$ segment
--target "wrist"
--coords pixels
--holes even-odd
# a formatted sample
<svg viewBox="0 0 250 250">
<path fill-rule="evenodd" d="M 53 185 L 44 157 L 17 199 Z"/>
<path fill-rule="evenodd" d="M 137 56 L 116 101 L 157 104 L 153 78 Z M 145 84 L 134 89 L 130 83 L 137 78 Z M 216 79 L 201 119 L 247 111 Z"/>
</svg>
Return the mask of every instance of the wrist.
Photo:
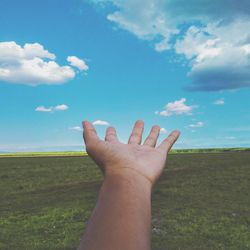
<svg viewBox="0 0 250 250">
<path fill-rule="evenodd" d="M 148 178 L 143 175 L 139 173 L 135 169 L 127 167 L 119 168 L 117 167 L 113 169 L 105 171 L 104 180 L 104 182 L 107 182 L 111 183 L 116 186 L 124 185 L 128 185 L 132 186 L 137 189 L 148 190 L 151 192 L 152 188 L 152 183 Z"/>
</svg>

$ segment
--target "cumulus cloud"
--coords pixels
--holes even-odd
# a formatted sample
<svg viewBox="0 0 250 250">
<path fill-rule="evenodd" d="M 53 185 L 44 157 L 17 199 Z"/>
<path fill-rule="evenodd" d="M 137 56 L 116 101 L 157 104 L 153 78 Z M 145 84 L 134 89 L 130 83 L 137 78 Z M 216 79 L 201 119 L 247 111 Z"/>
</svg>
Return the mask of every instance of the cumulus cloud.
<svg viewBox="0 0 250 250">
<path fill-rule="evenodd" d="M 175 47 L 177 53 L 182 54 L 189 60 L 191 68 L 188 74 L 192 82 L 188 89 L 190 90 L 213 91 L 227 89 L 233 89 L 250 86 L 250 31 L 246 32 L 250 26 L 250 20 L 248 21 L 236 21 L 223 26 L 219 23 L 210 24 L 203 28 L 197 28 L 193 26 L 189 29 L 183 39 L 177 41 Z"/>
<path fill-rule="evenodd" d="M 69 66 L 61 66 L 55 62 L 56 56 L 52 53 L 45 49 L 41 44 L 37 43 L 30 44 L 26 43 L 23 47 L 19 45 L 13 41 L 8 42 L 0 42 L 0 81 L 12 83 L 23 84 L 32 86 L 36 86 L 42 84 L 61 84 L 70 80 L 74 78 L 76 74 L 73 68 Z"/>
<path fill-rule="evenodd" d="M 198 121 L 198 122 L 194 124 L 190 124 L 189 127 L 192 128 L 200 128 L 204 126 L 204 123 L 200 121 Z"/>
<path fill-rule="evenodd" d="M 109 126 L 110 125 L 107 121 L 97 120 L 95 121 L 91 124 L 96 125 L 105 126 Z"/>
<path fill-rule="evenodd" d="M 69 56 L 68 55 L 67 60 L 70 64 L 70 65 L 75 67 L 79 69 L 81 71 L 87 71 L 89 68 L 85 61 L 75 56 Z"/>
<path fill-rule="evenodd" d="M 40 112 L 49 112 L 51 113 L 55 111 L 65 111 L 70 108 L 68 106 L 64 104 L 59 104 L 61 105 L 51 106 L 52 107 L 38 106 L 35 110 L 35 111 Z"/>
<path fill-rule="evenodd" d="M 129 0 L 125 1 L 119 0 L 91 0 L 95 3 L 112 3 L 116 9 L 107 15 L 107 19 L 115 24 L 122 29 L 129 31 L 140 39 L 146 40 L 153 44 L 157 51 L 173 50 L 178 54 L 184 56 L 189 63 L 190 69 L 188 76 L 190 80 L 190 84 L 187 89 L 195 91 L 216 91 L 220 90 L 241 88 L 250 86 L 250 2 L 247 0 L 236 1 L 220 0 L 206 0 L 202 1 L 198 0 L 170 0 L 166 1 L 160 0 Z"/>
<path fill-rule="evenodd" d="M 164 110 L 159 112 L 157 111 L 154 113 L 162 116 L 170 116 L 175 114 L 176 115 L 188 115 L 192 114 L 192 110 L 197 107 L 195 106 L 188 106 L 186 103 L 185 105 L 186 99 L 187 98 L 181 98 L 181 99 L 176 101 L 167 103 Z"/>
<path fill-rule="evenodd" d="M 79 126 L 73 126 L 75 127 L 70 127 L 69 130 L 78 131 L 78 132 L 82 132 L 84 130 Z"/>
<path fill-rule="evenodd" d="M 222 97 L 221 99 L 215 100 L 213 103 L 213 104 L 218 105 L 224 105 L 225 103 L 224 99 Z"/>
</svg>

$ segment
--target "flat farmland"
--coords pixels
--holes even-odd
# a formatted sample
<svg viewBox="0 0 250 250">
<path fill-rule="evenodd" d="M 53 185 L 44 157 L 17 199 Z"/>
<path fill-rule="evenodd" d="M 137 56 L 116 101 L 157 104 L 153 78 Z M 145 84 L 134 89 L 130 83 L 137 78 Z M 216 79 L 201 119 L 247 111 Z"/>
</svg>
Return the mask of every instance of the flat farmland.
<svg viewBox="0 0 250 250">
<path fill-rule="evenodd" d="M 168 165 L 158 183 L 155 187 L 152 194 L 152 250 L 184 249 L 250 249 L 250 151 L 240 152 L 192 153 L 184 153 L 170 154 L 168 158 Z M 0 157 L 0 249 L 26 249 L 37 250 L 76 249 L 97 198 L 102 179 L 100 172 L 96 166 L 88 156 L 61 156 L 11 157 Z"/>
</svg>

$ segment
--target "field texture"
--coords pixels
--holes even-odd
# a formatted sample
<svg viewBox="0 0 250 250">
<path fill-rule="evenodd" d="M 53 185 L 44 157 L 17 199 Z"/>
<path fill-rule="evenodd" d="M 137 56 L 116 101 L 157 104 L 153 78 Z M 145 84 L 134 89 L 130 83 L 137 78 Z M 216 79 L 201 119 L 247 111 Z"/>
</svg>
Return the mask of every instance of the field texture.
<svg viewBox="0 0 250 250">
<path fill-rule="evenodd" d="M 229 249 L 241 250 L 250 249 L 250 152 L 226 152 L 224 153 L 211 153 L 173 154 L 169 156 L 167 168 L 153 192 L 152 199 L 153 206 L 152 225 L 152 250 L 185 249 Z M 0 158 L 0 249 L 43 250 L 76 249 L 88 219 L 96 201 L 102 178 L 98 169 L 88 156 L 68 156 L 38 157 L 16 157 Z"/>
</svg>

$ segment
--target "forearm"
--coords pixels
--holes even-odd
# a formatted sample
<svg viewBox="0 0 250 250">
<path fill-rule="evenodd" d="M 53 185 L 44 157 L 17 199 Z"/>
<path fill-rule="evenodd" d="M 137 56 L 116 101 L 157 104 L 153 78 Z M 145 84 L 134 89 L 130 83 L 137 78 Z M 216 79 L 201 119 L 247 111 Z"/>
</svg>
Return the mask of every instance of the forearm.
<svg viewBox="0 0 250 250">
<path fill-rule="evenodd" d="M 138 177 L 135 173 L 131 173 L 123 177 L 113 174 L 105 177 L 103 184 L 101 188 L 97 204 L 88 223 L 87 228 L 81 243 L 80 248 L 82 250 L 97 250 L 101 249 L 106 250 L 126 250 L 146 250 L 150 249 L 151 214 L 151 186 L 148 180 L 143 177 Z"/>
</svg>

